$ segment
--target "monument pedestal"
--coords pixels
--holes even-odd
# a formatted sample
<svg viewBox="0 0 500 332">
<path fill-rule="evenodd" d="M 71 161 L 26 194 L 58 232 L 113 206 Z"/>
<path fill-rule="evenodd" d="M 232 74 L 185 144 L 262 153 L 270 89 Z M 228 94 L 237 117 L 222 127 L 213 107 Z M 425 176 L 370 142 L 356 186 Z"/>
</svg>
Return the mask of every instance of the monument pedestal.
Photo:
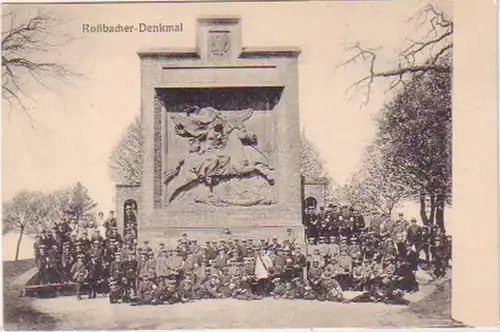
<svg viewBox="0 0 500 332">
<path fill-rule="evenodd" d="M 300 163 L 301 147 L 298 102 L 298 72 L 297 59 L 300 52 L 297 48 L 255 49 L 241 47 L 241 21 L 236 18 L 209 18 L 198 20 L 196 49 L 151 49 L 138 52 L 141 62 L 141 108 L 143 139 L 143 166 L 139 212 L 139 239 L 168 242 L 179 238 L 185 232 L 189 237 L 204 241 L 222 236 L 224 228 L 228 228 L 235 237 L 262 238 L 285 237 L 287 228 L 294 229 L 297 239 L 303 239 Z"/>
</svg>

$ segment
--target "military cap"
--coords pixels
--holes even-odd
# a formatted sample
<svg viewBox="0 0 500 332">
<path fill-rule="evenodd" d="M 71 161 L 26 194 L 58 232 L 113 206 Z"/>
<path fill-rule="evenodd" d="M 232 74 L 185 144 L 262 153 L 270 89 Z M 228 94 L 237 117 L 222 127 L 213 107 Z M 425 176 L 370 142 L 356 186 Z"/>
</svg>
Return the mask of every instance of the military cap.
<svg viewBox="0 0 500 332">
<path fill-rule="evenodd" d="M 83 260 L 84 256 L 83 254 L 79 254 L 78 253 L 77 258 L 82 258 Z"/>
<path fill-rule="evenodd" d="M 192 239 L 191 242 L 196 243 L 197 243 L 197 239 Z"/>
<path fill-rule="evenodd" d="M 282 279 L 279 277 L 274 278 L 272 279 L 272 283 L 277 283 Z"/>
<path fill-rule="evenodd" d="M 218 243 L 217 240 L 212 240 L 212 244 L 217 244 Z"/>
<path fill-rule="evenodd" d="M 205 241 L 205 244 L 209 245 L 211 242 L 209 241 Z"/>
<path fill-rule="evenodd" d="M 401 216 L 405 215 L 401 212 L 397 214 L 399 215 L 397 216 Z"/>
<path fill-rule="evenodd" d="M 236 237 L 233 241 L 236 242 L 238 242 L 241 241 L 237 238 Z"/>
<path fill-rule="evenodd" d="M 37 247 L 39 247 L 39 249 L 44 249 L 47 247 L 43 244 L 41 244 Z"/>
<path fill-rule="evenodd" d="M 302 280 L 298 277 L 296 277 L 292 279 L 292 282 L 296 282 Z"/>
<path fill-rule="evenodd" d="M 150 277 L 149 273 L 145 272 L 142 276 L 143 279 L 148 278 Z"/>
<path fill-rule="evenodd" d="M 154 253 L 152 251 L 148 251 L 147 255 L 148 253 L 148 256 L 154 256 Z"/>
<path fill-rule="evenodd" d="M 324 210 L 324 206 L 320 206 L 320 210 Z"/>
<path fill-rule="evenodd" d="M 121 252 L 117 252 L 116 251 L 115 256 L 121 256 Z"/>
</svg>

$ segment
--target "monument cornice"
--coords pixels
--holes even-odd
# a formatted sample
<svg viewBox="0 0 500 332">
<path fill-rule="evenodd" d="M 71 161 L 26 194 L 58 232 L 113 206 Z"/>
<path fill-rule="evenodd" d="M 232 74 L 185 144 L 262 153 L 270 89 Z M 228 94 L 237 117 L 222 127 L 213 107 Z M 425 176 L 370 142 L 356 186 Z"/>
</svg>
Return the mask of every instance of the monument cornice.
<svg viewBox="0 0 500 332">
<path fill-rule="evenodd" d="M 284 57 L 295 58 L 300 55 L 301 51 L 300 47 L 243 47 L 238 57 L 239 58 L 271 58 Z M 146 58 L 155 58 L 159 57 L 172 58 L 180 58 L 201 59 L 200 55 L 195 47 L 191 48 L 173 48 L 170 47 L 166 48 L 156 48 L 142 49 L 137 52 L 138 55 L 141 59 Z"/>
</svg>

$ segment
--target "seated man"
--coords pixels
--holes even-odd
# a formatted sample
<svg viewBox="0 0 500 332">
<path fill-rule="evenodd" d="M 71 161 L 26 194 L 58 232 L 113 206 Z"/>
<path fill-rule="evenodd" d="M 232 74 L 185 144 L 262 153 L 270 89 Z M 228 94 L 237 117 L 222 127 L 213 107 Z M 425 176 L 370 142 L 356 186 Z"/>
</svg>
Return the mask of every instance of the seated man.
<svg viewBox="0 0 500 332">
<path fill-rule="evenodd" d="M 113 304 L 117 303 L 123 300 L 123 290 L 119 283 L 113 278 L 110 278 L 109 285 L 109 301 L 112 305 Z"/>
<path fill-rule="evenodd" d="M 325 271 L 321 278 L 321 294 L 324 299 L 328 301 L 340 302 L 344 300 L 341 287 L 338 281 L 334 279 L 328 271 Z"/>
<path fill-rule="evenodd" d="M 150 276 L 147 272 L 142 276 L 142 280 L 139 284 L 139 286 L 137 290 L 137 302 L 133 305 L 139 305 L 152 304 L 154 297 L 155 292 L 157 288 L 156 284 L 155 284 L 150 280 Z"/>
<path fill-rule="evenodd" d="M 203 284 L 199 291 L 199 297 L 203 299 L 214 298 L 222 298 L 222 294 L 219 288 L 220 288 L 220 283 L 219 276 L 216 274 L 212 274 L 208 280 Z"/>
</svg>

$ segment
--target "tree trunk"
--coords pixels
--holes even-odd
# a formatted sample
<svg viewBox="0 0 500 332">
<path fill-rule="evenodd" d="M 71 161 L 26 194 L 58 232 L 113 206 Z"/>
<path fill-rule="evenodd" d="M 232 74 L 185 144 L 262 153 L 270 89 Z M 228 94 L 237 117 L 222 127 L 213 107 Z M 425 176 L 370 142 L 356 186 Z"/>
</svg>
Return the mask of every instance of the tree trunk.
<svg viewBox="0 0 500 332">
<path fill-rule="evenodd" d="M 439 227 L 444 231 L 444 212 L 445 202 L 445 198 L 443 194 L 439 194 L 437 195 L 436 204 L 436 225 Z"/>
<path fill-rule="evenodd" d="M 24 227 L 20 227 L 20 231 L 19 236 L 17 243 L 15 258 L 15 261 L 18 261 L 20 246 L 22 239 L 24 231 Z"/>
<path fill-rule="evenodd" d="M 429 221 L 429 225 L 431 226 L 435 224 L 435 220 L 436 204 L 436 197 L 433 193 L 430 197 L 430 210 Z"/>
<path fill-rule="evenodd" d="M 426 209 L 426 199 L 425 194 L 421 194 L 420 197 L 420 215 L 423 225 L 429 226 L 429 219 L 427 218 Z"/>
</svg>

